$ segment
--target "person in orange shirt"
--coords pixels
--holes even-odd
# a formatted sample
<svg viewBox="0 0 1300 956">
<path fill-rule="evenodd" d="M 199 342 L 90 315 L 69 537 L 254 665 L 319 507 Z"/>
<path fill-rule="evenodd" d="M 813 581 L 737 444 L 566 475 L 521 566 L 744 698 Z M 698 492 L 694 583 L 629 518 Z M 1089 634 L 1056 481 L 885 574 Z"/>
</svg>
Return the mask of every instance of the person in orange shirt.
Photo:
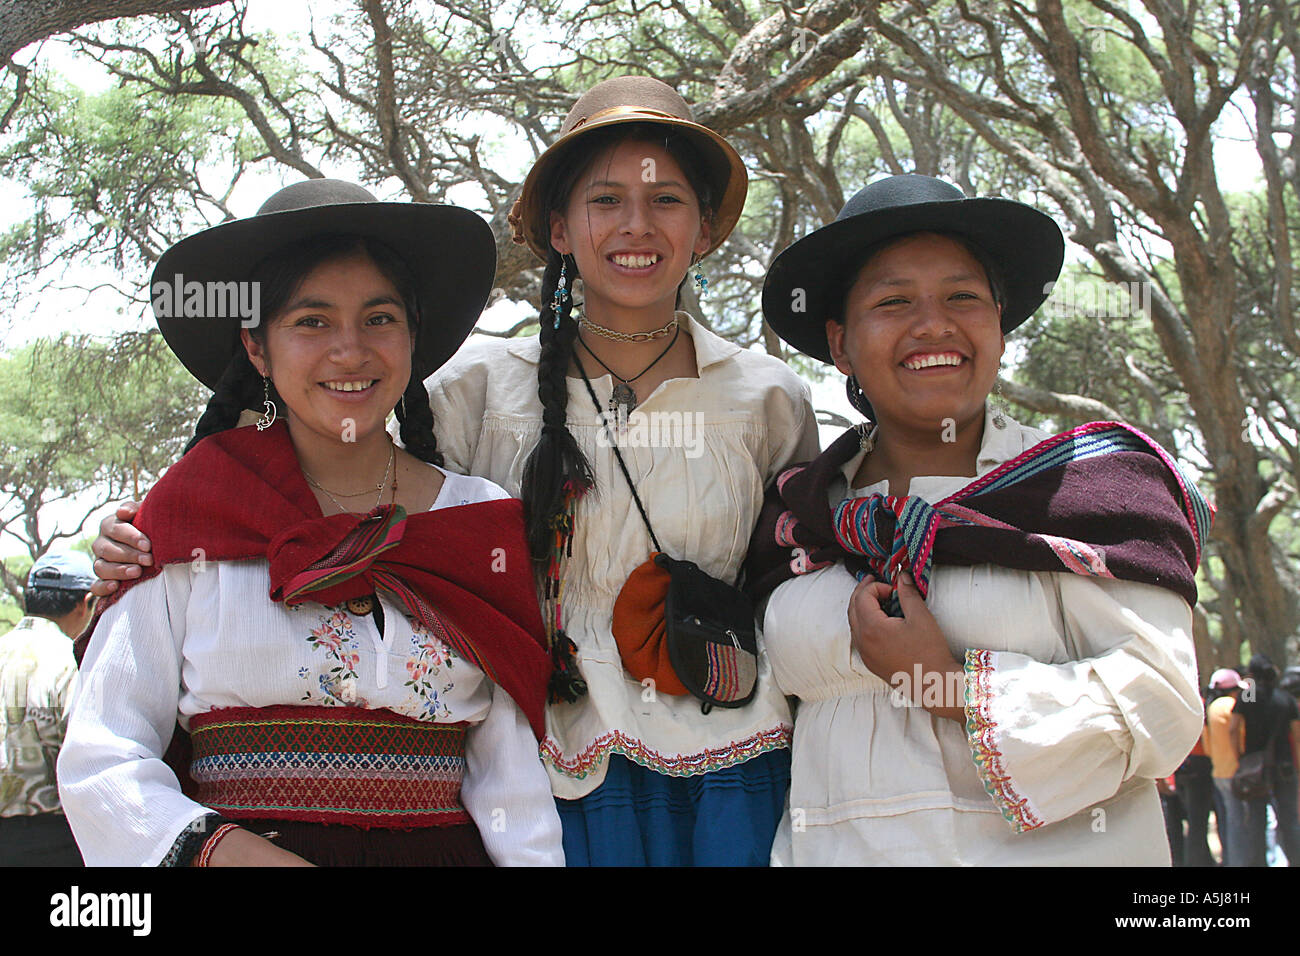
<svg viewBox="0 0 1300 956">
<path fill-rule="evenodd" d="M 1238 766 L 1238 756 L 1244 745 L 1244 740 L 1232 741 L 1232 714 L 1241 689 L 1240 675 L 1234 670 L 1224 668 L 1215 671 L 1211 678 L 1211 692 L 1218 695 L 1206 708 L 1206 725 L 1201 738 L 1212 763 L 1212 777 L 1222 814 L 1215 814 L 1219 821 L 1219 836 L 1222 848 L 1223 866 L 1241 865 L 1245 837 L 1242 829 L 1244 822 L 1244 808 L 1241 801 L 1233 794 L 1232 780 Z"/>
</svg>

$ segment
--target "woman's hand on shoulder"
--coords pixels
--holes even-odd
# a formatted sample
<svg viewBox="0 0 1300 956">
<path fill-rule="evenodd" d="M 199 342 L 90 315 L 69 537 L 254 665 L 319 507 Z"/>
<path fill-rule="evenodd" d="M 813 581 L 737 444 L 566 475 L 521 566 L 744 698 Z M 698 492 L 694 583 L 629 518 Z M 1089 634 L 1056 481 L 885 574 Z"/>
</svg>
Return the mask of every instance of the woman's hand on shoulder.
<svg viewBox="0 0 1300 956">
<path fill-rule="evenodd" d="M 301 857 L 277 846 L 269 840 L 243 829 L 234 829 L 222 838 L 213 851 L 208 863 L 209 867 L 246 867 L 250 866 L 271 867 L 310 867 L 314 865 Z"/>
<path fill-rule="evenodd" d="M 149 553 L 151 546 L 147 538 L 131 523 L 138 514 L 140 502 L 127 501 L 118 505 L 115 514 L 104 518 L 100 527 L 100 534 L 93 543 L 91 549 L 96 558 L 93 566 L 98 579 L 89 590 L 96 595 L 104 598 L 118 589 L 117 581 L 138 578 L 142 572 L 140 567 L 152 565 L 153 557 Z"/>
<path fill-rule="evenodd" d="M 964 723 L 964 666 L 953 657 L 943 632 L 909 574 L 902 574 L 898 589 L 903 618 L 889 618 L 882 605 L 890 598 L 890 586 L 871 577 L 865 578 L 855 589 L 849 603 L 848 613 L 852 642 L 868 669 L 933 714 Z M 915 680 L 919 664 L 921 681 Z"/>
</svg>

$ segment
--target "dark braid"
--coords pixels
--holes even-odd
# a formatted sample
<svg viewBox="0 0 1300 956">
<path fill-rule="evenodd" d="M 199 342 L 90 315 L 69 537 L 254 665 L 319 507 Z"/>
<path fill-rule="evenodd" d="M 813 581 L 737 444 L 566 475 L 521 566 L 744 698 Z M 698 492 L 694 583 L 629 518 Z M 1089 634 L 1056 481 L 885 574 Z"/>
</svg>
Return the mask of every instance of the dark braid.
<svg viewBox="0 0 1300 956">
<path fill-rule="evenodd" d="M 262 403 L 262 379 L 252 364 L 241 344 L 223 373 L 205 410 L 196 424 L 194 436 L 185 448 L 186 454 L 204 437 L 235 427 L 243 410 L 247 408 L 258 408 Z M 277 398 L 272 391 L 271 397 L 274 402 Z"/>
<path fill-rule="evenodd" d="M 428 393 L 418 375 L 413 374 L 402 399 L 395 410 L 400 424 L 400 437 L 406 451 L 423 461 L 441 467 L 444 463 L 444 458 L 437 448 L 434 430 L 434 419 L 428 397 Z"/>
<path fill-rule="evenodd" d="M 542 569 L 549 562 L 555 542 L 554 519 L 564 511 L 566 485 L 570 480 L 587 489 L 594 487 L 594 477 L 590 465 L 566 425 L 568 396 L 567 369 L 579 326 L 570 315 L 572 299 L 566 296 L 559 309 L 559 329 L 555 328 L 554 296 L 563 259 L 552 247 L 542 281 L 540 329 L 541 350 L 538 369 L 538 395 L 543 407 L 543 428 L 537 443 L 526 461 L 522 476 L 521 497 L 525 506 L 528 542 L 533 559 Z M 576 265 L 570 261 L 569 275 L 576 278 Z"/>
</svg>

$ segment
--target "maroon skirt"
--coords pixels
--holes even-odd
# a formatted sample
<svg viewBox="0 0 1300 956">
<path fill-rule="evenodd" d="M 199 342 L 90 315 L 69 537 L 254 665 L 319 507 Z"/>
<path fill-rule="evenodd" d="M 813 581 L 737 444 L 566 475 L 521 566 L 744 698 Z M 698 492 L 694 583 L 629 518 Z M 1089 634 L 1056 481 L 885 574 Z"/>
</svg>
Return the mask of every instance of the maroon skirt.
<svg viewBox="0 0 1300 956">
<path fill-rule="evenodd" d="M 493 866 L 475 823 L 427 827 L 410 830 L 367 828 L 307 822 L 266 819 L 245 819 L 237 821 L 240 826 L 260 835 L 279 834 L 270 838 L 273 843 L 318 866 Z"/>
</svg>

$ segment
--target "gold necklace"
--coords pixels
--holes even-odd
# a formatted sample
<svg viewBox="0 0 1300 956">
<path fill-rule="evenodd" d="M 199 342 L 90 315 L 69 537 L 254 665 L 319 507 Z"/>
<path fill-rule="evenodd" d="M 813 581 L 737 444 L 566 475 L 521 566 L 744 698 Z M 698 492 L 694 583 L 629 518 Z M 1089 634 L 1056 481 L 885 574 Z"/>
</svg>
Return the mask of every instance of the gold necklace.
<svg viewBox="0 0 1300 956">
<path fill-rule="evenodd" d="M 383 496 L 384 490 L 395 462 L 395 446 L 390 440 L 390 457 L 383 479 L 375 488 L 378 493 L 374 508 L 378 508 Z M 311 485 L 324 492 L 339 509 L 341 513 L 349 513 L 349 509 L 346 508 L 335 498 L 333 494 L 303 469 L 303 473 Z M 341 497 L 355 497 L 369 493 L 370 488 L 359 492 L 350 494 L 338 493 Z M 396 497 L 397 483 L 396 476 L 393 475 L 393 484 L 394 502 Z"/>
<path fill-rule="evenodd" d="M 604 327 L 593 322 L 584 316 L 580 317 L 580 325 L 593 333 L 612 340 L 637 343 L 651 341 L 666 336 L 678 327 L 678 320 L 676 316 L 666 325 L 651 332 L 626 333 Z"/>
</svg>

